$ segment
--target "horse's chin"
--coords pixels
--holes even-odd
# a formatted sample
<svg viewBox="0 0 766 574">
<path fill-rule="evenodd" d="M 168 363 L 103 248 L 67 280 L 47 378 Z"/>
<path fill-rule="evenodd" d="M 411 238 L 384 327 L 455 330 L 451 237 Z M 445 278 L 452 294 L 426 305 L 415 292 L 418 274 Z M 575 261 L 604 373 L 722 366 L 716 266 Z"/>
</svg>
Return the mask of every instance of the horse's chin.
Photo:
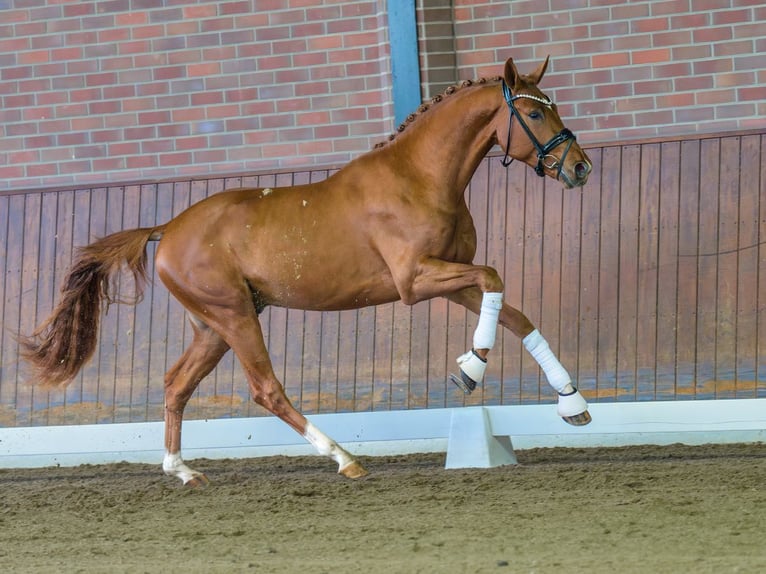
<svg viewBox="0 0 766 574">
<path fill-rule="evenodd" d="M 588 179 L 588 175 L 582 178 L 571 178 L 563 169 L 559 175 L 558 180 L 563 183 L 566 189 L 572 189 L 576 187 L 582 187 L 586 184 Z"/>
</svg>

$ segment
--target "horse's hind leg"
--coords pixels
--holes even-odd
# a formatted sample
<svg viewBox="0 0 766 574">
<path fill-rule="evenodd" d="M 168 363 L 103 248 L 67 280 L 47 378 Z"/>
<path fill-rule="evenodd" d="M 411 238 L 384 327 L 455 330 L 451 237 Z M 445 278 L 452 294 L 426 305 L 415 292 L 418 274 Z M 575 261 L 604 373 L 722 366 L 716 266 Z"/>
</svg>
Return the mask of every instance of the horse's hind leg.
<svg viewBox="0 0 766 574">
<path fill-rule="evenodd" d="M 506 303 L 502 304 L 495 327 L 498 323 L 519 337 L 527 350 L 539 364 L 549 383 L 558 392 L 558 413 L 565 422 L 577 426 L 585 425 L 592 421 L 587 409 L 587 403 L 572 383 L 571 377 L 552 352 L 547 342 L 524 314 Z M 485 348 L 476 348 L 476 338 L 474 338 L 474 348 L 457 359 L 461 369 L 461 380 L 453 375 L 453 381 L 465 390 L 474 390 L 466 383 L 463 368 L 466 363 L 474 367 L 478 364 L 482 379 L 489 349 Z M 449 299 L 480 315 L 480 328 L 482 314 L 486 315 L 483 293 L 479 289 L 469 288 L 450 295 Z"/>
<path fill-rule="evenodd" d="M 358 478 L 368 474 L 364 468 L 354 457 L 316 427 L 294 408 L 285 394 L 283 387 L 276 377 L 265 345 L 261 328 L 254 308 L 249 302 L 238 309 L 228 308 L 212 313 L 216 322 L 213 327 L 221 333 L 237 356 L 247 376 L 252 396 L 255 402 L 280 418 L 300 434 L 317 449 L 320 454 L 333 458 L 339 465 L 339 473 L 349 478 Z"/>
<path fill-rule="evenodd" d="M 173 367 L 165 375 L 165 456 L 163 462 L 163 469 L 166 474 L 181 479 L 187 486 L 206 486 L 209 480 L 201 473 L 191 469 L 183 461 L 181 454 L 181 430 L 184 410 L 187 403 L 199 383 L 217 364 L 229 348 L 225 341 L 214 331 L 204 324 L 192 318 L 191 322 L 194 330 L 194 337 L 192 343 Z"/>
</svg>

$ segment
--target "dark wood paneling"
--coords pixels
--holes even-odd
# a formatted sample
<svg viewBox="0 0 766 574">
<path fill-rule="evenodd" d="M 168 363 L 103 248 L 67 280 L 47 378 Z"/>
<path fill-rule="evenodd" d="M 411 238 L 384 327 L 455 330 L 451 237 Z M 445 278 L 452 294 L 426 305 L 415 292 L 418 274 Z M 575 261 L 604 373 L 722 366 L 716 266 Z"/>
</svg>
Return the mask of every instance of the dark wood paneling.
<svg viewBox="0 0 766 574">
<path fill-rule="evenodd" d="M 590 401 L 766 397 L 766 199 L 766 134 L 750 134 L 591 148 L 595 171 L 584 190 L 565 190 L 517 162 L 505 170 L 494 156 L 481 163 L 465 195 L 478 230 L 476 263 L 495 266 L 505 281 L 507 301 L 523 310 L 541 330 Z M 0 195 L 0 235 L 5 247 L 0 254 L 0 321 L 0 426 L 159 420 L 163 414 L 163 377 L 193 336 L 183 310 L 155 277 L 138 306 L 114 305 L 104 317 L 95 357 L 66 391 L 46 392 L 27 384 L 13 333 L 28 332 L 50 312 L 77 247 L 119 229 L 159 224 L 208 196 L 236 186 L 271 187 L 309 183 L 327 178 L 330 170 L 300 172 Z M 468 398 L 447 379 L 456 369 L 455 358 L 469 347 L 477 318 L 451 302 L 436 300 L 409 307 L 399 303 L 341 313 L 321 313 L 269 308 L 260 317 L 276 371 L 293 403 L 305 413 L 446 407 L 467 404 L 516 404 L 554 401 L 556 397 L 516 337 L 501 331 L 482 387 Z M 264 415 L 248 398 L 248 388 L 237 360 L 229 353 L 198 389 L 187 408 L 190 418 Z M 131 297 L 134 288 L 126 277 L 118 283 L 121 297 Z M 155 245 L 149 245 L 151 275 Z"/>
</svg>

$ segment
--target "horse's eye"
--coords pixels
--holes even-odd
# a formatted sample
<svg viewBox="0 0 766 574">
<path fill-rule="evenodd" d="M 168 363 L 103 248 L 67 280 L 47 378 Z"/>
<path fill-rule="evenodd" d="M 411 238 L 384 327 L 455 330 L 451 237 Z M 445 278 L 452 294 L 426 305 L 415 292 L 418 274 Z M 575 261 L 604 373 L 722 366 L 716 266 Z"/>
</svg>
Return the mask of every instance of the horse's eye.
<svg viewBox="0 0 766 574">
<path fill-rule="evenodd" d="M 528 115 L 530 119 L 534 120 L 538 120 L 542 118 L 542 114 L 539 111 L 535 110 L 536 111 L 533 111 Z"/>
</svg>

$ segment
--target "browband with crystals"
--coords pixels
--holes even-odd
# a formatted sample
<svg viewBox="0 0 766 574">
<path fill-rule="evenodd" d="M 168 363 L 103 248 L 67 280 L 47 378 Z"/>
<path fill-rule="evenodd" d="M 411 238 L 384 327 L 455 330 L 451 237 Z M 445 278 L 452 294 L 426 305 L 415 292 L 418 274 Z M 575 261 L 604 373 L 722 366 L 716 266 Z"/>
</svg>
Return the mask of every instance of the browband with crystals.
<svg viewBox="0 0 766 574">
<path fill-rule="evenodd" d="M 510 100 L 515 100 L 519 98 L 524 98 L 533 100 L 542 104 L 549 108 L 552 107 L 553 102 L 547 98 L 544 98 L 530 94 L 521 93 L 513 96 Z"/>
</svg>

